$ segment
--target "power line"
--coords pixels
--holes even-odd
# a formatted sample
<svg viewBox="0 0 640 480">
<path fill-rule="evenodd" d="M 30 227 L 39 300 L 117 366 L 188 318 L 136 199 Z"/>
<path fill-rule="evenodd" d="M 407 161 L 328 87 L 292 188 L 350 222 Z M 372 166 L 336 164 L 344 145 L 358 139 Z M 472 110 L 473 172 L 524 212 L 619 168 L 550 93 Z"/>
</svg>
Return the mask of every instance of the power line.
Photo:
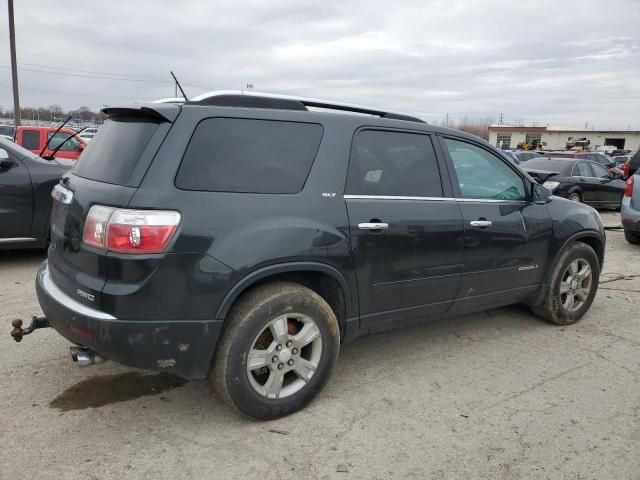
<svg viewBox="0 0 640 480">
<path fill-rule="evenodd" d="M 26 90 L 40 91 L 40 92 L 61 94 L 88 97 L 101 97 L 116 98 L 132 100 L 140 100 L 140 97 L 123 96 L 105 95 L 101 93 L 99 94 L 85 94 L 74 92 L 68 91 L 64 91 L 45 89 L 21 86 L 21 89 Z M 10 85 L 4 83 L 0 83 L 0 85 L 9 87 Z"/>
<path fill-rule="evenodd" d="M 53 70 L 67 71 L 74 72 L 94 74 L 103 75 L 113 75 L 132 78 L 133 77 L 161 80 L 164 77 L 145 75 L 126 73 L 119 73 L 88 70 L 77 69 L 56 65 L 37 64 L 35 63 L 20 62 L 20 65 L 33 66 L 45 68 Z M 9 61 L 4 59 L 0 59 L 0 63 L 9 63 Z"/>
<path fill-rule="evenodd" d="M 155 83 L 162 84 L 171 83 L 171 79 L 151 76 L 92 71 L 79 70 L 63 67 L 57 67 L 41 64 L 21 63 L 20 65 L 38 66 L 48 69 L 46 70 L 21 66 L 17 67 L 20 70 L 38 73 L 61 76 L 107 80 L 124 81 L 147 83 Z M 224 89 L 225 87 L 209 85 L 200 81 L 189 79 L 182 77 L 182 83 L 201 88 L 214 90 L 217 88 Z M 0 65 L 0 68 L 11 68 L 8 66 Z M 7 62 L 0 59 L 0 62 Z M 80 72 L 78 73 L 68 73 L 70 72 Z"/>
</svg>

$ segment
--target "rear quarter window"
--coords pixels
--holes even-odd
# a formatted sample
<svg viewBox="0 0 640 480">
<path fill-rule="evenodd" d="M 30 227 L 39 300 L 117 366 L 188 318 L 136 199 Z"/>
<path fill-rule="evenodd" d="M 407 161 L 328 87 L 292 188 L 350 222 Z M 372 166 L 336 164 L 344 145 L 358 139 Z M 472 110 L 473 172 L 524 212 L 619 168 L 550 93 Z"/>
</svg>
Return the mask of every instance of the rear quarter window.
<svg viewBox="0 0 640 480">
<path fill-rule="evenodd" d="M 198 124 L 188 145 L 174 183 L 179 189 L 206 191 L 277 194 L 293 194 L 301 191 L 313 164 L 323 133 L 323 128 L 320 124 L 266 120 L 227 118 L 210 118 L 202 121 Z"/>
</svg>

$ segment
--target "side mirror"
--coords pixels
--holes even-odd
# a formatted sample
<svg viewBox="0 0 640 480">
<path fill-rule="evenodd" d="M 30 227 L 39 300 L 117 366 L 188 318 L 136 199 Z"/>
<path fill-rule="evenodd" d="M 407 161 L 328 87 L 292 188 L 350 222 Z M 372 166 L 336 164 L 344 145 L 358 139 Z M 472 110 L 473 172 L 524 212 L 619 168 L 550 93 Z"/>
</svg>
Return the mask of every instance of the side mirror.
<svg viewBox="0 0 640 480">
<path fill-rule="evenodd" d="M 535 182 L 532 186 L 532 199 L 534 203 L 539 204 L 546 204 L 551 202 L 553 194 L 550 190 Z"/>
<path fill-rule="evenodd" d="M 5 149 L 1 148 L 0 149 L 0 160 L 4 160 L 9 159 L 9 157 L 8 153 Z"/>
<path fill-rule="evenodd" d="M 85 148 L 85 145 L 83 143 L 79 143 L 78 146 L 78 151 L 82 152 Z"/>
</svg>

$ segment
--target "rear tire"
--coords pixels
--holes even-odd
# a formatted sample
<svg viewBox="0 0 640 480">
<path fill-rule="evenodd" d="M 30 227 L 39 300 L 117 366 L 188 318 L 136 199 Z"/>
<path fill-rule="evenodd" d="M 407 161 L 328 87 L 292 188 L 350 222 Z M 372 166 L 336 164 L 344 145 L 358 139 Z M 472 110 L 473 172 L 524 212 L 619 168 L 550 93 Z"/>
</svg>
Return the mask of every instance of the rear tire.
<svg viewBox="0 0 640 480">
<path fill-rule="evenodd" d="M 216 352 L 213 366 L 210 374 L 215 390 L 229 405 L 252 417 L 265 420 L 283 417 L 303 408 L 317 395 L 329 379 L 337 360 L 340 343 L 340 336 L 337 318 L 325 300 L 313 291 L 298 284 L 286 282 L 274 282 L 259 286 L 244 294 L 234 305 L 229 313 L 228 322 Z"/>
<path fill-rule="evenodd" d="M 640 235 L 634 232 L 629 231 L 625 229 L 624 234 L 625 238 L 629 243 L 634 244 L 640 244 Z"/>
<path fill-rule="evenodd" d="M 582 203 L 582 198 L 579 192 L 573 192 L 568 195 L 568 200 L 573 201 L 578 203 Z"/>
<path fill-rule="evenodd" d="M 576 242 L 569 246 L 560 256 L 553 269 L 550 282 L 545 293 L 543 302 L 539 305 L 532 307 L 533 312 L 538 316 L 557 325 L 570 325 L 580 320 L 589 309 L 596 295 L 600 273 L 600 265 L 595 251 L 588 245 L 581 242 Z"/>
</svg>

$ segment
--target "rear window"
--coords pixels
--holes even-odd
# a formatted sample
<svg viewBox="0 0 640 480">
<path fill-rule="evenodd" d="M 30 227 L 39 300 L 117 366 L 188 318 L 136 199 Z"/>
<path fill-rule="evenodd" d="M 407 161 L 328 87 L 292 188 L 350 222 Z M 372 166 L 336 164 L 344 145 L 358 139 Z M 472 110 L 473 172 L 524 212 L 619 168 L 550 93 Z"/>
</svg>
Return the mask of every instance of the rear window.
<svg viewBox="0 0 640 480">
<path fill-rule="evenodd" d="M 40 132 L 35 130 L 24 130 L 22 134 L 22 143 L 23 147 L 29 150 L 38 150 L 40 147 Z"/>
<path fill-rule="evenodd" d="M 212 118 L 204 120 L 198 124 L 187 148 L 175 181 L 176 187 L 187 190 L 192 190 L 247 193 L 288 194 L 297 193 L 301 191 L 314 161 L 323 133 L 323 127 L 317 124 L 251 119 Z"/>
<path fill-rule="evenodd" d="M 102 126 L 87 146 L 74 166 L 73 173 L 82 177 L 103 182 L 123 185 L 127 184 L 139 160 L 154 134 L 157 130 L 159 125 L 156 121 L 143 119 L 139 118 L 114 118 L 106 120 Z"/>
</svg>

